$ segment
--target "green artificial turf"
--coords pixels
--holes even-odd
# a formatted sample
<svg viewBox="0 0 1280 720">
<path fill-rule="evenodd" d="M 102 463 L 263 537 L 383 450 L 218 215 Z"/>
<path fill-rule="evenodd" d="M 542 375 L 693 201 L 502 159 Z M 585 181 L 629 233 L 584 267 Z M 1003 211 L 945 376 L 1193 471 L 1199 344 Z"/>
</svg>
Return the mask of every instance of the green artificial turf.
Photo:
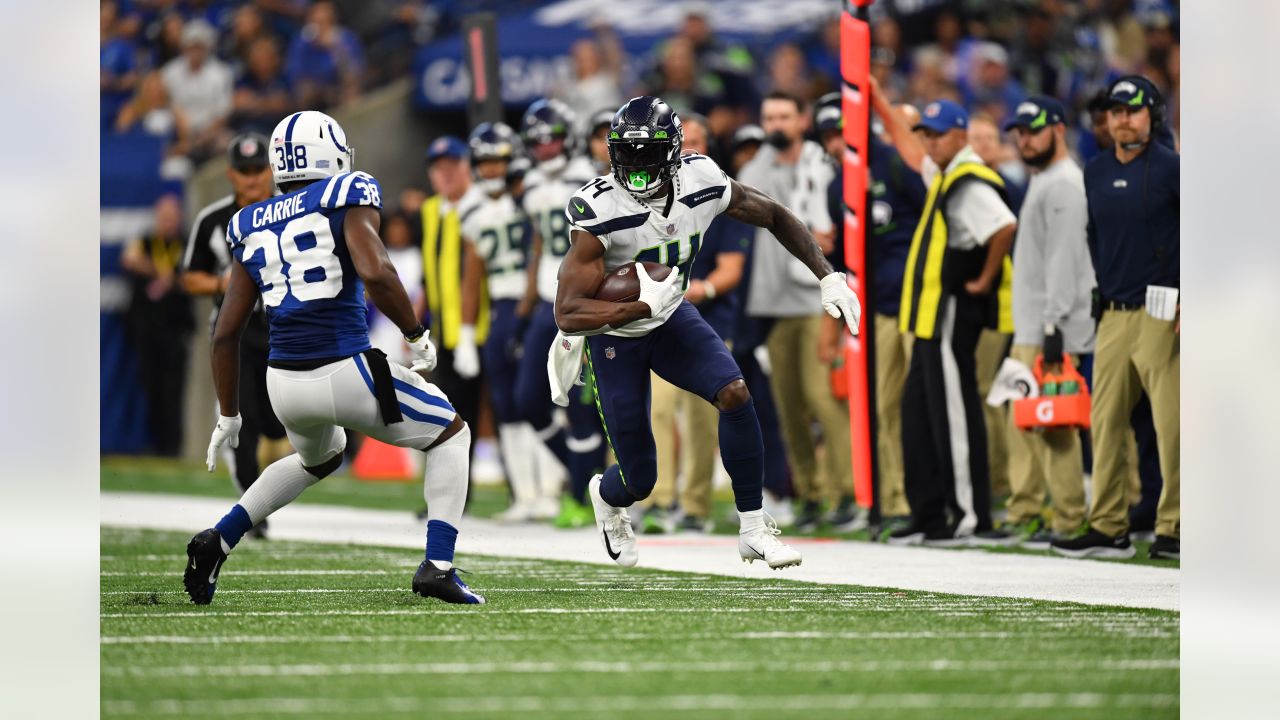
<svg viewBox="0 0 1280 720">
<path fill-rule="evenodd" d="M 408 586 L 422 555 L 414 550 L 246 540 L 226 563 L 212 606 L 192 606 L 181 589 L 186 534 L 104 528 L 101 537 L 101 703 L 103 717 L 218 717 L 719 718 L 1176 718 L 1179 711 L 1179 614 L 1171 612 L 770 580 L 766 581 L 547 561 L 459 556 L 467 581 L 489 599 L 485 606 L 452 606 L 414 596 Z"/>
</svg>

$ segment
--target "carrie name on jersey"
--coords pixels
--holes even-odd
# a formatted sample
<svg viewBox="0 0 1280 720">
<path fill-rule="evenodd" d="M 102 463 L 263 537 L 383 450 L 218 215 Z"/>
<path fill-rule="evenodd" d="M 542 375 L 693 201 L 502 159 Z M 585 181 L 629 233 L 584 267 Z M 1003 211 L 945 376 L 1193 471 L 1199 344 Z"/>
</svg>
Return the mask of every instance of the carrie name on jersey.
<svg viewBox="0 0 1280 720">
<path fill-rule="evenodd" d="M 244 207 L 228 223 L 227 240 L 234 258 L 243 265 L 259 288 L 269 321 L 269 361 L 299 361 L 346 358 L 370 348 L 363 284 L 355 270 L 345 241 L 344 224 L 347 209 L 360 205 L 381 209 L 380 187 L 373 177 L 363 172 L 351 172 L 316 181 L 290 193 Z"/>
<path fill-rule="evenodd" d="M 575 192 L 564 210 L 572 228 L 587 232 L 597 237 L 605 248 L 604 263 L 606 273 L 632 261 L 648 261 L 668 265 L 682 272 L 684 287 L 688 286 L 690 269 L 702 244 L 702 236 L 715 217 L 726 210 L 731 198 L 730 182 L 727 176 L 711 158 L 696 154 L 683 156 L 668 195 L 649 203 L 636 199 L 610 175 L 598 177 Z M 633 322 L 608 334 L 631 337 L 644 335 L 662 323 L 663 319 L 650 318 Z"/>
</svg>

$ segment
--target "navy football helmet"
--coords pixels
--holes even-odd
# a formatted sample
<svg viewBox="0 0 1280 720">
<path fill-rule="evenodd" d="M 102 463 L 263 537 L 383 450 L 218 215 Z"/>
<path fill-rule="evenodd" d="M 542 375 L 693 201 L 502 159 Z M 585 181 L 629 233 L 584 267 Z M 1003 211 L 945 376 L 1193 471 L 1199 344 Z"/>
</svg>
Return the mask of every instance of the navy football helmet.
<svg viewBox="0 0 1280 720">
<path fill-rule="evenodd" d="M 472 170 L 476 180 L 487 192 L 494 194 L 502 191 L 506 182 L 504 178 L 485 179 L 479 176 L 477 166 L 480 162 L 488 160 L 502 160 L 510 164 L 520 153 L 519 139 L 511 127 L 501 122 L 482 122 L 474 128 L 468 139 Z"/>
<path fill-rule="evenodd" d="M 532 152 L 536 146 L 557 140 L 564 140 L 563 152 L 553 158 L 539 160 L 535 158 L 539 165 L 552 164 L 560 167 L 565 164 L 570 153 L 570 135 L 574 121 L 574 115 L 571 109 L 561 101 L 553 99 L 540 99 L 531 104 L 522 118 L 520 135 L 526 147 Z"/>
<path fill-rule="evenodd" d="M 679 165 L 683 142 L 683 131 L 680 119 L 664 101 L 655 96 L 639 96 L 631 99 L 618 110 L 613 119 L 608 137 L 609 151 L 613 174 L 617 182 L 638 198 L 652 197 L 672 178 Z"/>
</svg>

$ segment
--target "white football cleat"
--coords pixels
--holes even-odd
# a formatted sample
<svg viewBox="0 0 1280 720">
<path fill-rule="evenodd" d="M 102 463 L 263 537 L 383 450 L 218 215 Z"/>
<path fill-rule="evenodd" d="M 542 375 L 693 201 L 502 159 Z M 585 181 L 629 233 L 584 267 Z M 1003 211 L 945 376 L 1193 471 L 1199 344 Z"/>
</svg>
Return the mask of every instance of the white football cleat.
<svg viewBox="0 0 1280 720">
<path fill-rule="evenodd" d="M 766 513 L 766 524 L 756 529 L 739 534 L 739 553 L 744 562 L 751 563 L 757 559 L 763 559 L 773 570 L 791 566 L 799 566 L 802 562 L 802 555 L 798 550 L 781 542 L 777 537 L 781 532 L 773 518 Z"/>
<path fill-rule="evenodd" d="M 529 522 L 535 519 L 535 510 L 534 503 L 527 499 L 519 499 L 513 501 L 511 505 L 505 510 L 494 516 L 495 520 L 501 523 L 524 523 Z"/>
<path fill-rule="evenodd" d="M 560 514 L 560 500 L 556 497 L 538 496 L 532 503 L 532 515 L 533 519 L 541 521 L 554 519 Z"/>
<path fill-rule="evenodd" d="M 638 560 L 638 554 L 635 535 L 632 528 L 629 516 L 625 508 L 617 508 L 610 505 L 601 497 L 600 490 L 602 475 L 597 474 L 590 481 L 588 491 L 596 518 L 596 525 L 607 553 L 617 564 L 626 567 L 635 566 Z"/>
</svg>

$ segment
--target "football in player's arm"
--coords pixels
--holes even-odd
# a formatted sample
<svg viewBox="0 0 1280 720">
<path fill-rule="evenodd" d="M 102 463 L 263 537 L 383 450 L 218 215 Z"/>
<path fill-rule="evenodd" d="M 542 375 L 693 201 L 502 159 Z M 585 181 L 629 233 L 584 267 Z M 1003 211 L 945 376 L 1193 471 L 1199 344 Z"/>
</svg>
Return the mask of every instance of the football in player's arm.
<svg viewBox="0 0 1280 720">
<path fill-rule="evenodd" d="M 586 335 L 606 332 L 637 320 L 660 316 L 663 310 L 683 297 L 678 273 L 674 272 L 663 282 L 652 281 L 641 272 L 641 299 L 627 303 L 614 303 L 596 300 L 592 297 L 606 274 L 604 262 L 605 247 L 597 237 L 586 231 L 573 229 L 571 246 L 560 271 L 556 310 L 557 324 L 565 334 Z M 769 230 L 783 246 L 799 259 L 821 280 L 822 306 L 834 318 L 843 318 L 852 333 L 857 335 L 861 309 L 858 300 L 841 274 L 834 271 L 813 236 L 802 222 L 782 204 L 755 188 L 730 180 L 731 198 L 725 212 L 738 220 Z"/>
</svg>

